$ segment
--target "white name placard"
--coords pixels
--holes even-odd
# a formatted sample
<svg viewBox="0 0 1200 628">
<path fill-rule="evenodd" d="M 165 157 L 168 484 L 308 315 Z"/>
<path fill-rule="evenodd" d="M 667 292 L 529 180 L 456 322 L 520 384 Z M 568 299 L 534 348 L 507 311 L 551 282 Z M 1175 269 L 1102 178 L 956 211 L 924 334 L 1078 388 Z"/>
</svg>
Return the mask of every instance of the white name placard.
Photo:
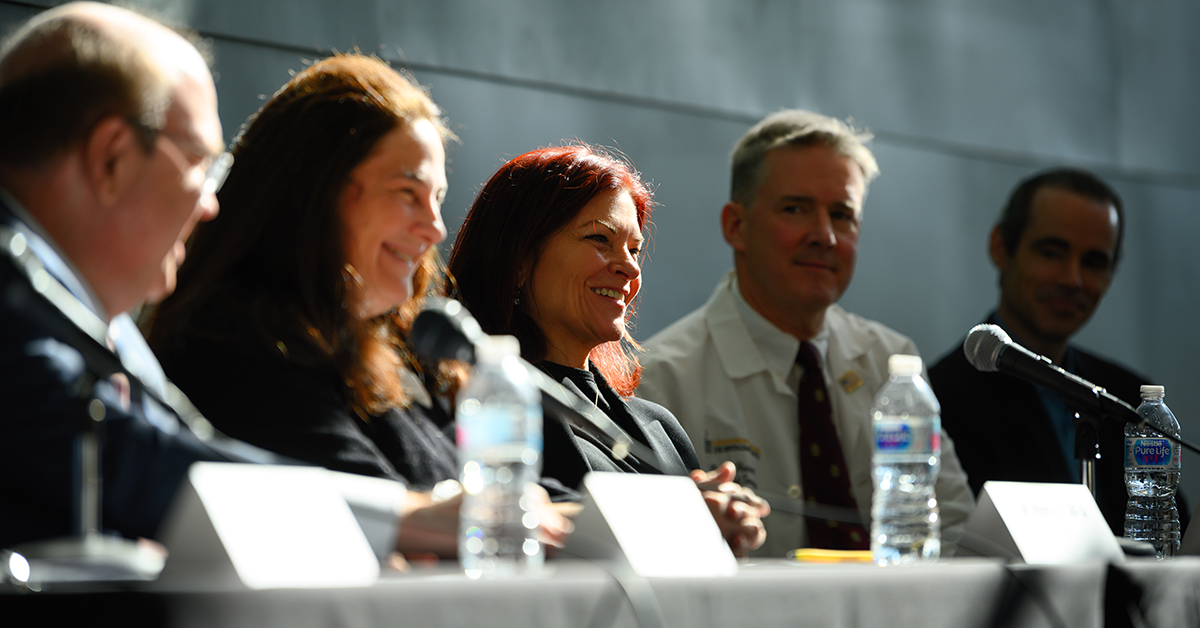
<svg viewBox="0 0 1200 628">
<path fill-rule="evenodd" d="M 164 586 L 176 582 L 194 585 L 234 578 L 250 589 L 367 586 L 378 580 L 380 564 L 333 477 L 325 469 L 314 467 L 211 463 L 194 463 L 178 490 L 160 535 L 170 554 L 160 580 Z"/>
<path fill-rule="evenodd" d="M 575 521 L 575 530 L 569 538 L 564 553 L 568 555 L 627 563 L 632 570 L 643 577 L 707 577 L 735 575 L 737 563 L 694 482 L 688 477 L 593 472 L 584 477 L 583 486 L 586 492 L 585 507 Z"/>
<path fill-rule="evenodd" d="M 1080 484 L 1067 484 L 989 481 L 984 484 L 974 513 L 967 526 L 962 547 L 976 549 L 986 555 L 998 555 L 1032 564 L 1067 564 L 1099 561 L 1124 562 L 1124 555 L 1088 489 Z M 996 546 L 989 551 L 988 541 Z"/>
</svg>

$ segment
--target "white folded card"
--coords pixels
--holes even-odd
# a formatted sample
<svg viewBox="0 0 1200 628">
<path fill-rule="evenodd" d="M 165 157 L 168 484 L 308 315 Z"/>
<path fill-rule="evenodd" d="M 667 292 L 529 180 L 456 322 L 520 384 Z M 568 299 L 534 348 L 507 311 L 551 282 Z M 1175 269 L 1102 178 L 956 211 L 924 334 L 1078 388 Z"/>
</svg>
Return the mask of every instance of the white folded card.
<svg viewBox="0 0 1200 628">
<path fill-rule="evenodd" d="M 989 481 L 984 484 L 974 512 L 967 526 L 962 547 L 979 549 L 980 553 L 1018 559 L 1029 564 L 1067 564 L 1100 561 L 1124 562 L 1124 555 L 1088 489 L 1080 484 L 1069 484 Z M 999 547 L 989 551 L 976 537 L 982 537 Z"/>
<path fill-rule="evenodd" d="M 400 482 L 388 479 L 335 471 L 325 470 L 339 494 L 344 498 L 379 561 L 385 561 L 395 549 L 400 520 L 404 512 L 407 499 L 407 488 Z"/>
<path fill-rule="evenodd" d="M 575 521 L 575 530 L 568 539 L 564 554 L 599 560 L 625 562 L 642 577 L 705 577 L 735 575 L 737 563 L 694 482 L 688 477 L 593 472 L 584 477 L 583 486 L 586 492 L 585 507 Z"/>
<path fill-rule="evenodd" d="M 181 581 L 194 585 L 221 579 L 235 578 L 250 589 L 366 586 L 376 581 L 380 572 L 378 560 L 330 472 L 318 467 L 258 465 L 225 463 L 194 463 L 178 490 L 163 526 L 162 539 L 170 554 L 160 580 L 164 586 Z"/>
</svg>

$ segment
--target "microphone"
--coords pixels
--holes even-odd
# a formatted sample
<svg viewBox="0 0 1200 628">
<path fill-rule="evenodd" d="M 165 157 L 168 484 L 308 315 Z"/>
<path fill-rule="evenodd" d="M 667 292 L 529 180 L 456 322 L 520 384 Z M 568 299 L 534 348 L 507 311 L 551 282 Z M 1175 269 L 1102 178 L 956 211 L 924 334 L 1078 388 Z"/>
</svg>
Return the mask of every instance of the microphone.
<svg viewBox="0 0 1200 628">
<path fill-rule="evenodd" d="M 569 426 L 590 435 L 611 448 L 614 456 L 619 459 L 632 458 L 655 471 L 662 469 L 662 462 L 651 448 L 630 436 L 618 425 L 592 404 L 567 390 L 536 367 L 518 357 L 519 362 L 529 374 L 530 383 L 541 392 L 544 406 L 563 418 Z M 428 299 L 422 312 L 414 319 L 409 340 L 410 347 L 421 357 L 431 360 L 460 360 L 472 365 L 476 363 L 475 346 L 486 334 L 468 310 L 457 300 L 438 297 Z"/>
<path fill-rule="evenodd" d="M 1144 421 L 1130 405 L 1098 386 L 1054 365 L 1050 359 L 1037 354 L 1014 342 L 1001 327 L 989 324 L 980 324 L 971 329 L 964 342 L 963 349 L 967 359 L 977 370 L 985 372 L 1002 372 L 1056 392 L 1070 405 L 1083 410 L 1095 412 L 1099 417 L 1114 417 L 1124 422 L 1142 426 Z"/>
<path fill-rule="evenodd" d="M 409 344 L 419 356 L 436 361 L 441 360 L 458 360 L 472 365 L 476 362 L 475 345 L 485 335 L 477 321 L 459 301 L 447 298 L 433 297 L 428 299 L 424 309 L 414 320 L 411 330 Z"/>
</svg>

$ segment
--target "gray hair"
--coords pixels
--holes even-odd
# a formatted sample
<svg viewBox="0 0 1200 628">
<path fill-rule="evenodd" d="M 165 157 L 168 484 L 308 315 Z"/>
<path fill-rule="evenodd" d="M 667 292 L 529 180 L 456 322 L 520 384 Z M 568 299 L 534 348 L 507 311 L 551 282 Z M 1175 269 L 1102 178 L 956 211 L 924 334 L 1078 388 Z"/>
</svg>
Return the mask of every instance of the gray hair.
<svg viewBox="0 0 1200 628">
<path fill-rule="evenodd" d="M 763 165 L 766 155 L 772 150 L 783 147 L 829 146 L 855 162 L 863 172 L 864 182 L 868 184 L 880 173 L 877 162 L 865 143 L 872 139 L 872 135 L 838 119 L 803 110 L 792 109 L 778 111 L 761 120 L 738 141 L 731 156 L 731 182 L 730 199 L 748 208 L 765 176 Z"/>
</svg>

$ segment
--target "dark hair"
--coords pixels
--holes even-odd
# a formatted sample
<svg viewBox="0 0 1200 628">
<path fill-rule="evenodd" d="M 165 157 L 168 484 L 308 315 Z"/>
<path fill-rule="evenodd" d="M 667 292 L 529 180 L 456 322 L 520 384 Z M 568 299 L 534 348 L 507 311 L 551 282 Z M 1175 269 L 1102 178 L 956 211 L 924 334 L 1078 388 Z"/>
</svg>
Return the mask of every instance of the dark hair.
<svg viewBox="0 0 1200 628">
<path fill-rule="evenodd" d="M 114 114 L 127 119 L 133 127 L 144 150 L 151 151 L 159 130 L 164 126 L 171 97 L 171 85 L 144 45 L 124 32 L 103 26 L 61 7 L 33 18 L 7 41 L 0 53 L 0 163 L 15 166 L 38 166 L 65 150 L 82 142 L 100 121 Z M 102 6 L 97 8 L 104 12 L 125 10 Z"/>
<path fill-rule="evenodd" d="M 419 119 L 431 120 L 445 138 L 453 137 L 440 121 L 440 112 L 424 91 L 377 59 L 352 53 L 328 58 L 295 75 L 243 128 L 232 149 L 236 160 L 218 196 L 222 212 L 217 220 L 197 227 L 174 294 L 156 309 L 149 334 L 152 347 L 164 346 L 177 331 L 218 318 L 244 321 L 237 328 L 223 329 L 219 333 L 270 351 L 282 351 L 291 361 L 328 367 L 348 386 L 351 405 L 360 415 L 372 415 L 407 401 L 397 374 L 405 333 L 437 271 L 436 249 L 431 248 L 421 259 L 413 280 L 413 298 L 399 309 L 364 322 L 352 315 L 355 294 L 352 269 L 347 268 L 338 202 L 354 168 L 367 158 L 380 139 L 394 129 Z"/>
<path fill-rule="evenodd" d="M 1030 220 L 1032 203 L 1037 191 L 1043 188 L 1057 188 L 1098 202 L 1111 204 L 1117 212 L 1118 222 L 1117 238 L 1113 253 L 1112 266 L 1116 267 L 1121 252 L 1125 222 L 1122 200 L 1115 190 L 1097 176 L 1085 170 L 1072 168 L 1058 168 L 1040 172 L 1021 181 L 1011 194 L 996 225 L 1007 253 L 1013 255 Z"/>
<path fill-rule="evenodd" d="M 522 268 L 535 265 L 549 239 L 569 224 L 595 196 L 614 189 L 630 193 L 641 229 L 650 221 L 651 195 L 635 170 L 621 157 L 582 143 L 566 146 L 545 148 L 526 153 L 509 161 L 494 174 L 479 193 L 457 235 L 448 266 L 447 293 L 452 296 L 457 282 L 457 294 L 488 334 L 511 334 L 520 340 L 522 356 L 534 363 L 546 358 L 547 340 L 542 329 L 514 300 Z M 604 343 L 593 349 L 589 357 L 610 385 L 621 394 L 630 395 L 637 386 L 641 369 L 632 351 L 639 347 L 628 335 L 620 341 Z M 627 322 L 634 312 L 632 303 L 626 312 Z"/>
</svg>

